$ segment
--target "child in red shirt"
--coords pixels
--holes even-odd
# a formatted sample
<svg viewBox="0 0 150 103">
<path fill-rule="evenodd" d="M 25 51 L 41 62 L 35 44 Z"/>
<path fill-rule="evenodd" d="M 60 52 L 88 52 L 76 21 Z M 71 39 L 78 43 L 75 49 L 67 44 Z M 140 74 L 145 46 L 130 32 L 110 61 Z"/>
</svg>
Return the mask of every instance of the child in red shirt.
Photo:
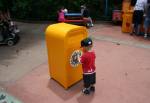
<svg viewBox="0 0 150 103">
<path fill-rule="evenodd" d="M 96 55 L 95 57 L 95 52 L 91 50 L 93 45 L 92 39 L 90 38 L 86 38 L 81 41 L 81 45 L 83 53 L 83 54 L 79 59 L 79 60 L 82 65 L 83 71 L 83 75 L 84 89 L 81 91 L 85 94 L 90 94 L 91 91 L 93 91 L 94 93 L 95 89 L 94 85 L 96 82 L 95 78 L 96 79 L 95 67 L 96 69 L 95 65 L 95 61 Z"/>
</svg>

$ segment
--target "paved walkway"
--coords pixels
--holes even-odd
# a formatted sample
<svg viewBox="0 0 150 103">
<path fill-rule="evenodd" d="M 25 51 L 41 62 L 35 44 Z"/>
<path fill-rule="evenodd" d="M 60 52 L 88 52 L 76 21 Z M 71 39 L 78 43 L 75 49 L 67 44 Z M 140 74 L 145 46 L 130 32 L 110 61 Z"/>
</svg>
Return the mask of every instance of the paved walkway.
<svg viewBox="0 0 150 103">
<path fill-rule="evenodd" d="M 125 45 L 132 46 L 140 48 L 150 49 L 150 44 L 146 44 L 138 42 L 128 40 L 124 40 L 113 38 L 115 37 L 101 36 L 97 36 L 93 35 L 95 36 L 91 35 L 92 38 L 100 41 L 103 41 L 115 43 L 118 45 L 122 44 Z"/>
<path fill-rule="evenodd" d="M 81 90 L 83 85 L 82 81 L 71 87 L 70 89 L 66 90 L 56 82 L 50 79 L 49 80 L 47 59 L 45 57 L 45 62 L 42 62 L 29 72 L 24 75 L 16 80 L 12 82 L 7 83 L 3 85 L 6 91 L 10 93 L 14 96 L 18 98 L 25 103 L 47 103 L 51 102 L 56 103 L 150 103 L 150 84 L 149 80 L 150 76 L 150 40 L 145 40 L 141 37 L 131 36 L 128 34 L 121 33 L 121 28 L 117 26 L 113 26 L 109 24 L 96 24 L 93 28 L 89 29 L 89 33 L 94 39 L 94 48 L 96 52 L 97 81 L 96 86 L 96 92 L 90 95 L 86 96 L 81 93 Z M 38 49 L 41 50 L 43 49 Z"/>
<path fill-rule="evenodd" d="M 37 67 L 39 65 L 46 61 L 47 61 L 47 56 L 45 42 L 45 36 L 44 32 L 47 26 L 47 24 L 38 24 L 22 23 L 18 22 L 20 23 L 17 23 L 19 28 L 21 32 L 20 31 L 19 35 L 21 38 L 18 44 L 14 46 L 10 47 L 6 46 L 0 46 L 0 85 L 7 84 L 14 82 L 20 78 L 27 74 Z"/>
</svg>

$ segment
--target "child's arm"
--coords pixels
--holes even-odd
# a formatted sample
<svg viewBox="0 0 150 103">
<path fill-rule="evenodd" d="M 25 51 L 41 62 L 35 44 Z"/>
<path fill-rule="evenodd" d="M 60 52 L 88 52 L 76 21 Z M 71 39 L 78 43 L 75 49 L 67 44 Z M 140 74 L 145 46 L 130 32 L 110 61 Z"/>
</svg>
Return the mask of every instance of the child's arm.
<svg viewBox="0 0 150 103">
<path fill-rule="evenodd" d="M 81 64 L 81 58 L 79 54 L 77 57 L 78 62 Z"/>
<path fill-rule="evenodd" d="M 82 57 L 83 59 L 83 54 L 81 50 L 80 49 L 77 57 L 79 63 L 81 64 L 83 62 Z"/>
</svg>

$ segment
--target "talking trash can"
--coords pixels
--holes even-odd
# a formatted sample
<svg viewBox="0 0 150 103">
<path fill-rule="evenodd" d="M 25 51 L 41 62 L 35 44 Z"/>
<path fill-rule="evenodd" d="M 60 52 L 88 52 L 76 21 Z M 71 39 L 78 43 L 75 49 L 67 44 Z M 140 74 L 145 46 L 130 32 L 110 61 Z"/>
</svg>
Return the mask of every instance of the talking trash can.
<svg viewBox="0 0 150 103">
<path fill-rule="evenodd" d="M 59 83 L 66 89 L 69 87 L 82 79 L 82 66 L 77 63 L 76 61 L 72 61 L 77 58 L 74 58 L 77 53 L 80 53 L 80 44 L 81 40 L 87 37 L 87 31 L 85 27 L 79 26 L 63 23 L 58 23 L 56 24 L 50 25 L 46 30 L 46 39 L 48 55 L 49 71 L 50 77 L 55 80 Z"/>
<path fill-rule="evenodd" d="M 123 15 L 122 30 L 122 32 L 129 33 L 132 31 L 132 21 L 133 15 L 133 11 L 128 10 L 130 11 L 126 12 L 124 12 Z"/>
<path fill-rule="evenodd" d="M 131 7 L 131 5 L 130 0 L 123 0 L 122 5 L 122 10 L 123 12 L 127 12 Z"/>
</svg>

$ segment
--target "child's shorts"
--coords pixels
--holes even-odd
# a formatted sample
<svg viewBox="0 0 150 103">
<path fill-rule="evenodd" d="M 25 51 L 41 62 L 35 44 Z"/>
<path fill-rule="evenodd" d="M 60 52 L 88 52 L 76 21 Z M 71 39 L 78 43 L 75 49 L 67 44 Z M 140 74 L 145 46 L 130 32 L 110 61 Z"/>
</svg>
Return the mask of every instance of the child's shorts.
<svg viewBox="0 0 150 103">
<path fill-rule="evenodd" d="M 93 74 L 83 74 L 83 80 L 85 89 L 86 88 L 90 87 L 90 85 L 92 85 L 96 83 L 96 73 L 91 73 Z"/>
</svg>

